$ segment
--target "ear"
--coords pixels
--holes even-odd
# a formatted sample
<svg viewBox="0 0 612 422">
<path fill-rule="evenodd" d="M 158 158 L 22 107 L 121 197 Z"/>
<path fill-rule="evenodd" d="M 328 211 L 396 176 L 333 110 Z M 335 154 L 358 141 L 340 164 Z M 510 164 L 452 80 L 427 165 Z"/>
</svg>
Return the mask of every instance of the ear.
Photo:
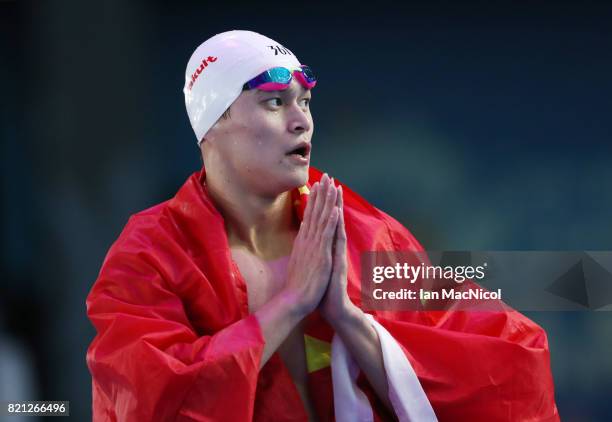
<svg viewBox="0 0 612 422">
<path fill-rule="evenodd" d="M 214 139 L 217 139 L 211 133 L 210 129 L 202 139 L 199 146 L 200 151 L 200 155 L 203 165 L 205 161 L 205 157 L 211 156 L 211 151 L 214 150 Z"/>
<path fill-rule="evenodd" d="M 205 148 L 206 150 L 208 145 L 209 144 L 205 135 L 200 141 L 198 145 L 198 147 L 200 151 L 199 155 L 200 159 L 202 162 L 203 165 L 204 163 Z"/>
<path fill-rule="evenodd" d="M 219 119 L 211 126 L 202 139 L 200 146 L 202 146 L 206 144 L 206 143 L 210 144 L 214 144 L 220 129 L 220 119 Z"/>
</svg>

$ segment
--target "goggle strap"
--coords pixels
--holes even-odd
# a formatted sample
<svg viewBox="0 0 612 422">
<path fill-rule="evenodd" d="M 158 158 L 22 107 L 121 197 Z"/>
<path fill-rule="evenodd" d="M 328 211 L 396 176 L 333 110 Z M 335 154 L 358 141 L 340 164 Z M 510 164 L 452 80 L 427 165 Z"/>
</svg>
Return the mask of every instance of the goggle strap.
<svg viewBox="0 0 612 422">
<path fill-rule="evenodd" d="M 278 81 L 282 78 L 274 78 L 272 75 L 270 70 L 264 72 L 247 82 L 243 86 L 243 90 L 255 89 L 256 88 L 266 91 L 283 90 L 287 88 L 291 82 L 292 77 L 295 77 L 300 84 L 307 89 L 312 89 L 316 84 L 316 80 L 312 74 L 312 72 L 306 65 L 302 65 L 298 68 L 294 69 L 285 69 L 290 72 L 288 73 L 289 79 L 285 82 L 283 77 L 283 81 Z M 307 76 L 306 71 L 309 75 Z"/>
</svg>

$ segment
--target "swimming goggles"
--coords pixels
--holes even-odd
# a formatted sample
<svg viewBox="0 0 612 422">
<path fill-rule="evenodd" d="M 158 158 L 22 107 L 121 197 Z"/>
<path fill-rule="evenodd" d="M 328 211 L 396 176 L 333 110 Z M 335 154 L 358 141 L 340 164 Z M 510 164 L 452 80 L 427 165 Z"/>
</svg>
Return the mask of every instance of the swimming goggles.
<svg viewBox="0 0 612 422">
<path fill-rule="evenodd" d="M 275 67 L 265 71 L 244 84 L 243 90 L 256 89 L 267 91 L 284 90 L 288 88 L 291 82 L 293 77 L 306 89 L 312 89 L 316 84 L 316 78 L 310 67 L 303 65 L 298 68 L 292 70 L 282 67 Z"/>
</svg>

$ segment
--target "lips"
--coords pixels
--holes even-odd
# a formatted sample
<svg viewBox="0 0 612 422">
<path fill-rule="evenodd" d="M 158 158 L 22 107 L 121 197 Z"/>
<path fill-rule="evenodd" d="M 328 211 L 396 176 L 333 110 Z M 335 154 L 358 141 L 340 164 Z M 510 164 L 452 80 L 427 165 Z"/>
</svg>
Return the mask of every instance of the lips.
<svg viewBox="0 0 612 422">
<path fill-rule="evenodd" d="M 305 158 L 309 156 L 311 148 L 311 144 L 306 142 L 300 142 L 287 152 L 286 155 L 296 155 Z"/>
</svg>

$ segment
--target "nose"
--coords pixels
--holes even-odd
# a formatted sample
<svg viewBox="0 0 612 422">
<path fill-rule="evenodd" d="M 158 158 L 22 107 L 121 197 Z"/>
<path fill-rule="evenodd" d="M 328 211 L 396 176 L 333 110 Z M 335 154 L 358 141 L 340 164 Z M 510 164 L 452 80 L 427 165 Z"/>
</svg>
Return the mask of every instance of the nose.
<svg viewBox="0 0 612 422">
<path fill-rule="evenodd" d="M 312 127 L 312 118 L 308 110 L 303 109 L 299 104 L 295 103 L 291 108 L 291 112 L 289 122 L 289 132 L 300 134 L 301 133 L 310 131 Z"/>
</svg>

